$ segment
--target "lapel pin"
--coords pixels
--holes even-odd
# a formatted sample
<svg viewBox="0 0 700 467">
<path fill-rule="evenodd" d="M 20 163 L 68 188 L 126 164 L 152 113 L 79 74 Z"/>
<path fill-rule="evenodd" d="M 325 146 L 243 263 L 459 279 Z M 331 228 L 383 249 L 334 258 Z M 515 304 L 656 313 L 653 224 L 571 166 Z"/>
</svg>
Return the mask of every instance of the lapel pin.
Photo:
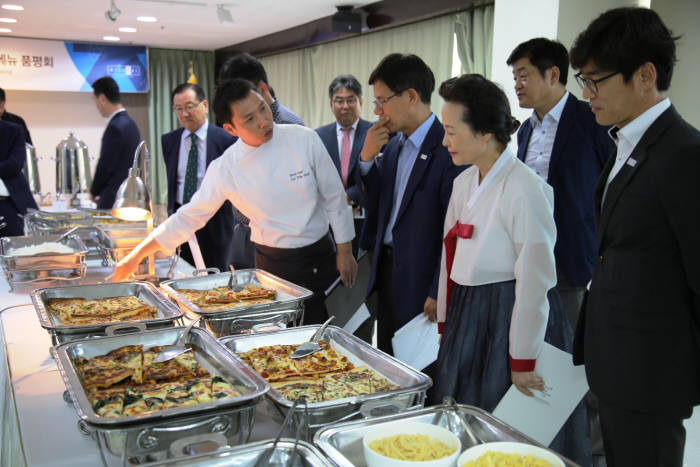
<svg viewBox="0 0 700 467">
<path fill-rule="evenodd" d="M 629 158 L 626 163 L 628 165 L 632 167 L 635 167 L 637 163 L 637 160 L 630 158 Z"/>
<path fill-rule="evenodd" d="M 425 154 L 421 154 L 420 158 L 423 160 L 426 160 L 427 159 L 427 155 Z"/>
</svg>

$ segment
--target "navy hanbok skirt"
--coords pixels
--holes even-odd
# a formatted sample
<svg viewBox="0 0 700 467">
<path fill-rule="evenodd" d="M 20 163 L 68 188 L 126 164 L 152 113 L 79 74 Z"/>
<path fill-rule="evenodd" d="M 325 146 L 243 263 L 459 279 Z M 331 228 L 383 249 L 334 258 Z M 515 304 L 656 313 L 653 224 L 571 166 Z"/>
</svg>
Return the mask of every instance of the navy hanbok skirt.
<svg viewBox="0 0 700 467">
<path fill-rule="evenodd" d="M 476 286 L 464 286 L 455 284 L 453 289 L 440 347 L 435 378 L 434 401 L 439 402 L 446 396 L 450 396 L 460 403 L 476 406 L 492 412 L 511 385 L 509 358 L 509 334 L 512 312 L 515 301 L 515 280 Z M 551 448 L 584 467 L 592 464 L 589 430 L 584 404 L 582 400 L 551 444 Z M 572 353 L 573 334 L 560 297 L 554 288 L 548 292 L 550 311 L 544 341 L 562 350 Z"/>
</svg>

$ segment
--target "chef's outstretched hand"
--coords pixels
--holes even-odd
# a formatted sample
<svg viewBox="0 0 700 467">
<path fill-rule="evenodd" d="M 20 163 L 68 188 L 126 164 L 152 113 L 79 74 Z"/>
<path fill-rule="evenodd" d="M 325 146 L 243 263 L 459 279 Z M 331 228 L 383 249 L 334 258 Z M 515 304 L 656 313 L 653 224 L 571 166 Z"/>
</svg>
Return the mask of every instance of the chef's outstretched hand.
<svg viewBox="0 0 700 467">
<path fill-rule="evenodd" d="M 345 243 L 341 243 L 337 245 L 337 268 L 344 286 L 350 288 L 354 286 L 356 279 L 358 267 L 357 263 L 352 253 L 352 246 L 350 241 Z"/>
</svg>

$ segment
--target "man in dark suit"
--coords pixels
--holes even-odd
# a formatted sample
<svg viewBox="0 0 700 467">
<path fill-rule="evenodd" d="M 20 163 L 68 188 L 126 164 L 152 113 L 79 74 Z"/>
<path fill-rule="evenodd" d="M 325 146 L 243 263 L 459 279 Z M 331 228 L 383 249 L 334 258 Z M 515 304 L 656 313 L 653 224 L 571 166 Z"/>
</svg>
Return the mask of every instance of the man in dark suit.
<svg viewBox="0 0 700 467">
<path fill-rule="evenodd" d="M 120 185 L 128 175 L 128 171 L 133 163 L 134 152 L 140 141 L 139 131 L 135 123 L 128 115 L 121 103 L 119 87 L 112 78 L 106 76 L 97 80 L 92 84 L 96 106 L 102 117 L 107 118 L 107 125 L 102 137 L 101 143 L 100 154 L 90 190 L 91 199 L 96 202 L 98 209 L 111 209 L 114 203 L 117 191 Z"/>
<path fill-rule="evenodd" d="M 22 171 L 26 160 L 25 147 L 25 134 L 23 128 L 16 124 L 0 120 L 0 216 L 4 217 L 3 221 L 6 225 L 0 229 L 0 236 L 14 236 L 23 235 L 23 220 L 19 215 L 24 215 L 28 208 L 38 208 L 32 195 L 27 181 Z"/>
<path fill-rule="evenodd" d="M 463 168 L 454 165 L 448 152 L 442 145 L 444 129 L 430 109 L 430 98 L 435 85 L 433 73 L 421 59 L 413 54 L 395 54 L 387 55 L 370 75 L 369 84 L 373 86 L 375 113 L 381 118 L 369 130 L 360 156 L 361 160 L 358 176 L 366 201 L 367 223 L 363 234 L 372 246 L 372 267 L 368 290 L 368 295 L 376 289 L 378 293 L 379 314 L 377 319 L 378 347 L 385 352 L 392 353 L 391 339 L 396 331 L 421 312 L 435 319 L 437 311 L 436 302 L 444 219 L 452 188 L 453 180 Z M 380 150 L 385 144 L 383 155 L 379 158 Z M 390 140 L 389 133 L 398 133 Z"/>
<path fill-rule="evenodd" d="M 33 144 L 31 138 L 30 133 L 24 120 L 21 116 L 8 112 L 5 107 L 6 103 L 6 94 L 4 89 L 0 88 L 0 120 L 13 123 L 18 124 L 22 127 L 25 133 L 25 137 L 26 143 Z"/>
<path fill-rule="evenodd" d="M 207 116 L 209 111 L 208 102 L 202 88 L 195 84 L 184 83 L 176 87 L 171 93 L 171 101 L 178 120 L 182 127 L 161 136 L 161 140 L 168 182 L 168 213 L 171 214 L 188 201 L 201 184 L 206 169 L 212 161 L 220 156 L 236 139 L 225 130 L 209 123 Z M 227 269 L 234 226 L 233 212 L 231 203 L 226 201 L 205 226 L 195 233 L 199 244 L 204 262 L 207 267 L 216 267 L 223 271 Z M 186 242 L 182 247 L 181 256 L 191 264 L 195 264 L 189 246 Z"/>
<path fill-rule="evenodd" d="M 567 50 L 561 43 L 543 38 L 536 38 L 518 45 L 507 60 L 507 64 L 512 67 L 516 93 L 521 107 L 534 109 L 532 116 L 523 123 L 518 132 L 518 157 L 553 187 L 554 197 L 554 216 L 557 232 L 555 255 L 557 270 L 557 288 L 572 326 L 575 327 L 584 294 L 595 264 L 597 244 L 595 237 L 594 210 L 591 201 L 600 172 L 614 150 L 614 145 L 607 133 L 607 128 L 597 124 L 588 104 L 579 100 L 566 90 L 569 62 Z"/>
<path fill-rule="evenodd" d="M 700 202 L 700 132 L 682 119 L 666 97 L 675 61 L 675 39 L 653 10 L 642 8 L 622 8 L 604 12 L 579 35 L 571 50 L 572 66 L 581 71 L 575 76 L 601 125 L 614 125 L 611 134 L 617 145 L 617 153 L 603 169 L 594 197 L 597 218 L 598 259 L 584 308 L 578 324 L 574 349 L 575 363 L 584 363 L 590 389 L 599 398 L 601 423 L 608 466 L 682 466 L 685 438 L 683 420 L 691 415 L 693 406 L 700 404 Z"/>
</svg>

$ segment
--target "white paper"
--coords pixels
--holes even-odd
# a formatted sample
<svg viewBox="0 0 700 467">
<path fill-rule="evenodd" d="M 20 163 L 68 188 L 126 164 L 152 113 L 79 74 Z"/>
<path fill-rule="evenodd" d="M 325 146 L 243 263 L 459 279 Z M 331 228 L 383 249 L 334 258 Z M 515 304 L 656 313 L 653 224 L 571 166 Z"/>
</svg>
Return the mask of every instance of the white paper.
<svg viewBox="0 0 700 467">
<path fill-rule="evenodd" d="M 544 445 L 549 445 L 588 390 L 588 386 L 583 365 L 574 367 L 571 355 L 554 347 L 545 342 L 541 352 L 537 359 L 535 372 L 545 380 L 545 392 L 534 391 L 535 397 L 529 397 L 523 394 L 512 385 L 494 410 L 493 415 Z"/>
<path fill-rule="evenodd" d="M 437 323 L 429 321 L 428 317 L 421 313 L 418 315 L 397 331 L 392 339 L 392 344 L 394 355 L 398 359 L 416 369 L 421 370 L 429 365 L 437 359 L 439 348 L 439 337 Z"/>
<path fill-rule="evenodd" d="M 191 253 L 195 264 L 194 265 L 196 269 L 204 269 L 206 268 L 201 252 L 196 235 L 192 235 L 188 241 Z"/>
<path fill-rule="evenodd" d="M 361 305 L 352 316 L 350 319 L 343 327 L 344 330 L 352 334 L 369 318 L 370 318 L 370 314 L 365 304 L 363 302 Z"/>
</svg>

